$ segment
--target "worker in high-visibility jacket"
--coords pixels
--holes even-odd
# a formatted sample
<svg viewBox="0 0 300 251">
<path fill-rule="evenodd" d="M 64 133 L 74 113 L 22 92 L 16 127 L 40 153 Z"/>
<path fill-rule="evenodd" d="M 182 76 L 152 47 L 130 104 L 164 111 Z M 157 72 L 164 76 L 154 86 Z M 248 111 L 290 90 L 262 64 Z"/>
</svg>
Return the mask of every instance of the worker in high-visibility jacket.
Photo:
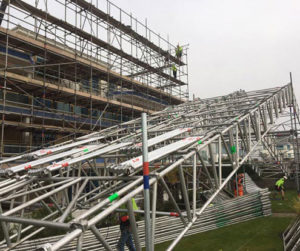
<svg viewBox="0 0 300 251">
<path fill-rule="evenodd" d="M 244 174 L 238 174 L 237 179 L 237 184 L 236 184 L 234 179 L 234 194 L 236 198 L 238 194 L 238 196 L 243 196 L 244 194 Z"/>
<path fill-rule="evenodd" d="M 286 179 L 287 181 L 287 176 L 283 176 L 283 177 L 276 181 L 275 186 L 275 190 L 278 191 L 279 195 L 281 194 L 282 198 L 283 201 L 284 199 L 285 194 L 284 191 L 284 184 Z"/>
<path fill-rule="evenodd" d="M 122 213 L 124 214 L 120 214 L 120 225 L 121 235 L 118 244 L 118 250 L 120 251 L 124 251 L 125 243 L 126 245 L 130 251 L 136 251 L 133 241 L 132 235 L 131 232 L 129 216 L 127 213 Z M 139 209 L 133 197 L 132 200 L 132 204 L 133 210 L 137 210 Z M 126 209 L 126 205 L 124 203 L 120 208 Z"/>
<path fill-rule="evenodd" d="M 176 57 L 179 59 L 182 57 L 183 52 L 183 48 L 178 44 L 175 50 Z"/>
<path fill-rule="evenodd" d="M 177 69 L 175 65 L 175 64 L 172 65 L 173 77 L 176 78 L 177 78 Z"/>
</svg>

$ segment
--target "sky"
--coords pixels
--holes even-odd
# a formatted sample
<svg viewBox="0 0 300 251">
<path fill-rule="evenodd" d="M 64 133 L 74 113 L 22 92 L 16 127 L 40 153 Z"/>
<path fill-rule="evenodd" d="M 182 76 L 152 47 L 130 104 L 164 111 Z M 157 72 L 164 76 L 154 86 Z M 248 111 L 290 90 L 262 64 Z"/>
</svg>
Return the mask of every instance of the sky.
<svg viewBox="0 0 300 251">
<path fill-rule="evenodd" d="M 289 71 L 293 76 L 293 84 L 298 103 L 300 100 L 300 0 L 188 0 L 182 1 L 172 0 L 113 0 L 112 2 L 141 21 L 147 20 L 148 27 L 165 37 L 169 36 L 171 44 L 189 44 L 188 56 L 189 60 L 189 82 L 191 97 L 193 93 L 198 97 L 203 98 L 224 95 L 237 90 L 242 89 L 247 91 L 280 86 L 289 83 Z"/>
</svg>

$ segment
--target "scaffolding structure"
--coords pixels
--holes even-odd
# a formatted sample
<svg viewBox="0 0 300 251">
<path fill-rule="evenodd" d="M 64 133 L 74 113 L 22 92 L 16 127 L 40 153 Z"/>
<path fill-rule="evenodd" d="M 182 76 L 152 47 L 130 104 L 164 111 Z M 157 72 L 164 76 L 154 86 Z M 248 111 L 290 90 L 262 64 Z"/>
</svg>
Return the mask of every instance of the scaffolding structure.
<svg viewBox="0 0 300 251">
<path fill-rule="evenodd" d="M 6 156 L 17 151 L 5 151 L 5 142 L 8 146 L 13 139 L 5 138 L 5 128 L 22 128 L 22 142 L 15 142 L 14 145 L 24 145 L 23 150 L 33 150 L 35 146 L 44 145 L 50 141 L 54 141 L 70 134 L 77 137 L 95 130 L 101 129 L 136 118 L 143 112 L 153 113 L 169 105 L 181 104 L 188 99 L 188 83 L 187 46 L 183 46 L 183 53 L 181 57 L 176 57 L 175 48 L 169 41 L 150 29 L 146 23 L 141 22 L 109 1 L 61 0 L 43 1 L 1 0 L 0 6 L 0 110 L 2 114 L 1 125 L 1 156 Z M 177 77 L 173 76 L 171 69 L 172 65 L 177 65 Z M 38 136 L 31 133 L 38 132 Z"/>
<path fill-rule="evenodd" d="M 300 217 L 297 217 L 287 228 L 282 235 L 283 239 L 283 241 L 284 251 L 296 251 L 299 249 L 300 245 Z"/>
<path fill-rule="evenodd" d="M 299 135 L 299 108 L 297 102 L 294 97 L 289 105 L 289 109 L 284 112 L 281 116 L 281 120 L 275 128 L 271 131 L 263 142 L 264 146 L 259 149 L 256 153 L 251 156 L 251 161 L 252 167 L 256 173 L 260 176 L 264 178 L 268 178 L 273 179 L 281 174 L 284 169 L 292 179 L 296 176 L 297 168 L 299 168 L 300 155 L 299 142 L 298 133 Z M 298 179 L 295 179 L 298 192 L 300 192 Z M 292 83 L 292 75 L 290 72 L 290 83 Z M 289 146 L 285 149 L 283 149 L 283 145 Z M 268 141 L 267 145 L 265 141 Z"/>
<path fill-rule="evenodd" d="M 93 245 L 93 250 L 105 249 L 113 250 L 117 240 L 111 241 L 110 230 L 106 236 L 101 227 L 110 215 L 120 211 L 121 205 L 127 205 L 127 211 L 130 216 L 135 243 L 138 251 L 144 244 L 140 237 L 141 231 L 150 232 L 150 241 L 145 247 L 151 251 L 156 240 L 164 241 L 167 237 L 162 237 L 161 228 L 170 226 L 176 229 L 171 236 L 173 240 L 167 250 L 172 250 L 183 236 L 198 232 L 197 227 L 201 228 L 199 221 L 211 206 L 215 205 L 212 216 L 223 211 L 225 206 L 224 198 L 232 198 L 234 193 L 240 197 L 237 178 L 243 171 L 243 167 L 260 147 L 274 150 L 274 142 L 270 140 L 291 107 L 296 118 L 296 123 L 299 124 L 298 109 L 291 82 L 285 86 L 247 92 L 242 90 L 223 96 L 186 102 L 175 106 L 171 106 L 147 116 L 147 160 L 142 157 L 142 134 L 145 130 L 139 118 L 69 141 L 36 151 L 0 161 L 1 167 L 0 195 L 1 211 L 0 219 L 5 239 L 1 243 L 8 250 L 20 248 L 28 244 L 27 240 L 48 228 L 53 228 L 63 231 L 63 235 L 53 238 L 35 240 L 39 245 L 38 250 L 67 250 L 67 245 L 75 245 L 77 250 Z M 150 212 L 152 221 L 150 230 L 144 225 L 142 230 L 136 227 L 134 213 L 130 205 L 132 198 L 138 198 L 143 201 L 144 180 L 143 171 L 149 178 L 151 202 L 149 207 L 135 212 L 136 214 Z M 240 198 L 260 198 L 259 209 L 266 212 L 258 215 L 269 215 L 266 191 L 262 193 L 254 191 Z M 170 203 L 170 212 L 162 212 L 157 210 L 160 189 L 164 191 Z M 25 214 L 35 208 L 43 208 L 45 213 L 41 219 L 29 219 Z M 285 166 L 278 164 L 282 174 L 290 174 Z M 296 167 L 295 177 L 299 185 L 299 161 Z M 174 175 L 178 181 L 179 186 L 172 190 Z M 149 172 L 145 173 L 144 160 L 149 162 Z M 174 191 L 180 191 L 179 201 Z M 104 161 L 100 164 L 96 161 L 100 158 Z M 237 208 L 237 215 L 243 215 Z M 178 221 L 173 221 L 174 216 L 178 217 Z M 160 217 L 170 215 L 168 219 Z M 254 208 L 249 204 L 248 209 Z M 229 201 L 229 205 L 236 205 Z"/>
</svg>

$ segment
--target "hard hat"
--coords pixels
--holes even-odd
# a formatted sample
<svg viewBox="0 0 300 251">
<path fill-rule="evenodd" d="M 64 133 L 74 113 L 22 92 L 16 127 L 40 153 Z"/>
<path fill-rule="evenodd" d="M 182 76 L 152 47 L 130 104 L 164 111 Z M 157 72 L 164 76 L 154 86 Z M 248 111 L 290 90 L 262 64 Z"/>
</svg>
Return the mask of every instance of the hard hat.
<svg viewBox="0 0 300 251">
<path fill-rule="evenodd" d="M 287 180 L 287 176 L 282 177 L 286 180 Z"/>
</svg>

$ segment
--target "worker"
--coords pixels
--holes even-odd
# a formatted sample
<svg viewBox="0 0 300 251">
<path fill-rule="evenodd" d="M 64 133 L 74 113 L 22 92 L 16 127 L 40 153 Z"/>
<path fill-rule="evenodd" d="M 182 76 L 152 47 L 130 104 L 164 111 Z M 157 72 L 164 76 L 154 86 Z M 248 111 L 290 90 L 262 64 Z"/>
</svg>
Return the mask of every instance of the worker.
<svg viewBox="0 0 300 251">
<path fill-rule="evenodd" d="M 173 77 L 176 78 L 177 78 L 177 69 L 175 65 L 175 64 L 172 65 Z"/>
<path fill-rule="evenodd" d="M 283 201 L 284 199 L 284 195 L 285 197 L 284 190 L 284 183 L 286 179 L 287 181 L 287 176 L 283 176 L 283 177 L 276 181 L 275 186 L 275 190 L 278 191 L 279 195 L 281 194 L 282 198 Z"/>
<path fill-rule="evenodd" d="M 237 179 L 237 187 L 235 181 L 234 182 L 234 194 L 236 198 L 237 194 L 239 195 L 237 196 L 243 196 L 244 194 L 244 174 L 238 174 Z M 237 192 L 238 190 L 238 194 Z"/>
<path fill-rule="evenodd" d="M 178 44 L 175 50 L 176 56 L 178 59 L 181 59 L 183 51 L 183 48 Z"/>
<path fill-rule="evenodd" d="M 120 238 L 118 242 L 118 251 L 124 251 L 125 243 L 126 245 L 130 251 L 136 251 L 133 241 L 130 224 L 130 220 L 128 214 L 120 214 L 120 228 L 121 234 Z M 138 210 L 138 208 L 134 199 L 132 197 L 132 202 L 133 210 Z M 126 208 L 125 204 L 120 207 L 122 208 Z"/>
</svg>

